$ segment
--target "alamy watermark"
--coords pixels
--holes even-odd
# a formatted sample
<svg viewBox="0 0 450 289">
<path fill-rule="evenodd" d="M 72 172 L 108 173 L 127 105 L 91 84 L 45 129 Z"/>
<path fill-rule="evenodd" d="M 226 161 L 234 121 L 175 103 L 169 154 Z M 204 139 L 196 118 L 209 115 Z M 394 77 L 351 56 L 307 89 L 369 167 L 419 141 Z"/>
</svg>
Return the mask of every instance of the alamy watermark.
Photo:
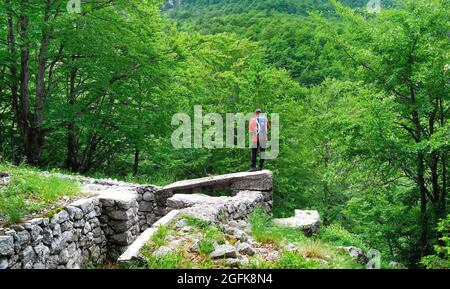
<svg viewBox="0 0 450 289">
<path fill-rule="evenodd" d="M 71 14 L 73 13 L 77 13 L 80 14 L 82 12 L 81 7 L 81 0 L 69 0 L 66 7 L 67 8 L 67 12 Z"/>
<path fill-rule="evenodd" d="M 276 113 L 270 113 L 270 127 L 264 136 L 259 135 L 255 136 L 255 132 L 249 132 L 248 123 L 256 116 L 252 113 L 226 113 L 225 122 L 221 114 L 215 113 L 210 113 L 203 115 L 203 107 L 197 104 L 194 108 L 194 119 L 192 120 L 188 113 L 183 112 L 174 114 L 172 117 L 171 124 L 178 127 L 173 131 L 171 139 L 172 146 L 177 149 L 186 148 L 207 148 L 211 149 L 232 148 L 250 148 L 254 147 L 256 139 L 264 137 L 264 142 L 266 150 L 262 157 L 265 159 L 276 159 L 279 153 L 279 135 L 280 131 L 279 122 L 279 115 Z M 260 113 L 260 117 L 266 117 L 265 114 Z M 246 143 L 246 135 L 250 135 Z"/>
<path fill-rule="evenodd" d="M 369 261 L 366 264 L 366 269 L 380 269 L 381 267 L 381 254 L 378 250 L 371 248 L 366 255 L 367 255 Z"/>
<path fill-rule="evenodd" d="M 369 0 L 366 7 L 367 7 L 368 14 L 369 13 L 380 13 L 381 11 L 381 0 Z"/>
</svg>

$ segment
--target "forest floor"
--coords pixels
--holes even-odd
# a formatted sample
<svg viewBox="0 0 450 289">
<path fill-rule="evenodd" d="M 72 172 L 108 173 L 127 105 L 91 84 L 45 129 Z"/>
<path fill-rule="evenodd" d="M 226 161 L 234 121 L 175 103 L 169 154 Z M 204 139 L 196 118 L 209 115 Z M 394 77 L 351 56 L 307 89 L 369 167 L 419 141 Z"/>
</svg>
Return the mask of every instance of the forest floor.
<svg viewBox="0 0 450 289">
<path fill-rule="evenodd" d="M 364 268 L 358 261 L 349 256 L 347 252 L 340 250 L 334 243 L 321 240 L 318 236 L 307 237 L 298 229 L 278 227 L 270 223 L 270 217 L 261 211 L 257 210 L 249 216 L 248 222 L 242 221 L 232 221 L 227 224 L 218 225 L 210 223 L 188 216 L 182 216 L 167 227 L 160 226 L 149 242 L 145 245 L 141 251 L 146 260 L 146 264 L 131 266 L 131 268 L 151 268 L 155 269 L 186 268 L 243 268 L 254 269 L 321 268 L 327 269 Z"/>
<path fill-rule="evenodd" d="M 19 166 L 14 166 L 0 162 L 0 227 L 23 221 L 27 219 L 39 217 L 49 217 L 66 205 L 80 198 L 85 197 L 87 194 L 81 191 L 79 183 L 74 180 L 62 178 L 49 173 L 45 174 L 38 170 L 29 167 Z"/>
</svg>

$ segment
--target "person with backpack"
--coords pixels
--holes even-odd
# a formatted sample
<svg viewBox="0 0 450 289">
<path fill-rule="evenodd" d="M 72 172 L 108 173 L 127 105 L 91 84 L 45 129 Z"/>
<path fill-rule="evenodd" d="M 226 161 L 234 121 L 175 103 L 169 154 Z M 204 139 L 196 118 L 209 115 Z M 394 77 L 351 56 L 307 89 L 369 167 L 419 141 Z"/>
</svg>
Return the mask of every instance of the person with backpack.
<svg viewBox="0 0 450 289">
<path fill-rule="evenodd" d="M 262 114 L 261 109 L 255 109 L 254 117 L 250 119 L 249 125 L 249 129 L 252 152 L 251 157 L 251 167 L 249 171 L 252 172 L 259 170 L 256 167 L 258 150 L 260 150 L 259 169 L 260 170 L 264 169 L 263 168 L 265 157 L 265 152 L 267 141 L 267 136 L 269 124 L 266 116 Z"/>
</svg>

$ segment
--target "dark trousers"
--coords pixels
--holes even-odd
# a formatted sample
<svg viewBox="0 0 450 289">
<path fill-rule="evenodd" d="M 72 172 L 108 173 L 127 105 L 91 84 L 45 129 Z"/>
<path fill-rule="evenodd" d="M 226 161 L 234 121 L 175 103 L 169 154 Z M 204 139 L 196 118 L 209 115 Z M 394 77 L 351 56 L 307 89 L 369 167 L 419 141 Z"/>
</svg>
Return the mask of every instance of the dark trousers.
<svg viewBox="0 0 450 289">
<path fill-rule="evenodd" d="M 264 163 L 265 145 L 263 145 L 261 146 L 259 139 L 257 142 L 252 144 L 252 149 L 251 164 L 252 168 L 255 168 L 256 166 L 258 149 L 259 149 L 261 153 L 259 161 L 259 167 L 262 168 L 263 168 Z"/>
</svg>

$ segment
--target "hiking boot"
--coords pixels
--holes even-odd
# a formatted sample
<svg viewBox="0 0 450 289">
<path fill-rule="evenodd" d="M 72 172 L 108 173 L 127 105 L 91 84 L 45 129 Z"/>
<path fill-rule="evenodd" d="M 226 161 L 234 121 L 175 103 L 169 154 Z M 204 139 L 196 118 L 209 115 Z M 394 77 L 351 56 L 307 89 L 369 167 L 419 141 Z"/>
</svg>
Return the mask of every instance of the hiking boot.
<svg viewBox="0 0 450 289">
<path fill-rule="evenodd" d="M 249 172 L 253 172 L 257 171 L 257 168 L 256 167 L 252 167 L 252 168 L 247 171 Z"/>
<path fill-rule="evenodd" d="M 259 167 L 258 170 L 258 171 L 262 171 L 263 169 L 263 167 Z"/>
</svg>

